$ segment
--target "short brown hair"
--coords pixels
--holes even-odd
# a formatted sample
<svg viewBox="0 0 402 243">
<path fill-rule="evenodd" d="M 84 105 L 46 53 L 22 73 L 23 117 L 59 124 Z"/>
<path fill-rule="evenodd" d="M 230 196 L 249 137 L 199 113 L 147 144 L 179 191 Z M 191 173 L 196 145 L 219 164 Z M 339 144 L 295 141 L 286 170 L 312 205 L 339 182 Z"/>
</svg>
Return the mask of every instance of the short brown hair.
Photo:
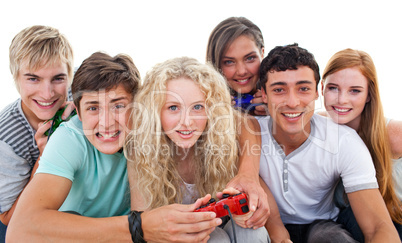
<svg viewBox="0 0 402 243">
<path fill-rule="evenodd" d="M 122 84 L 126 92 L 134 96 L 137 92 L 140 84 L 140 74 L 132 60 L 128 55 L 120 54 L 113 57 L 107 54 L 99 52 L 96 52 L 86 59 L 83 62 L 76 72 L 72 86 L 72 90 L 74 101 L 74 103 L 78 110 L 80 101 L 84 92 L 90 92 L 102 90 L 106 90 L 107 91 Z"/>
<path fill-rule="evenodd" d="M 304 66 L 308 67 L 312 70 L 314 74 L 314 78 L 316 82 L 316 91 L 320 80 L 319 66 L 314 57 L 314 55 L 307 50 L 303 48 L 299 47 L 297 43 L 294 44 L 282 46 L 277 46 L 271 50 L 267 56 L 262 60 L 259 71 L 259 84 L 266 92 L 266 88 L 265 86 L 267 82 L 269 73 L 275 71 L 297 70 L 300 67 Z"/>
</svg>

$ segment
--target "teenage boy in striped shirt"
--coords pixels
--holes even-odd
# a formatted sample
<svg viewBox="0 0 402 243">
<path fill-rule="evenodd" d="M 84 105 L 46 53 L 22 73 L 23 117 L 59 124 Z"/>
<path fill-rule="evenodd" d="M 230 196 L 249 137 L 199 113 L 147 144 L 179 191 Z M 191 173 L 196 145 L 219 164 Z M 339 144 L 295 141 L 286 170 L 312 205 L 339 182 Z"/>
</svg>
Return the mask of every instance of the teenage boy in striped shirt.
<svg viewBox="0 0 402 243">
<path fill-rule="evenodd" d="M 73 51 L 67 39 L 57 29 L 46 26 L 31 26 L 19 32 L 14 38 L 10 46 L 10 67 L 20 98 L 10 104 L 0 112 L 0 165 L 1 169 L 0 176 L 0 243 L 5 241 L 5 235 L 7 227 L 16 206 L 19 196 L 30 180 L 38 165 L 37 161 L 43 151 L 47 141 L 45 133 L 51 126 L 51 122 L 44 123 L 52 118 L 59 109 L 65 106 L 68 95 L 68 89 L 73 79 Z M 64 119 L 74 108 L 70 104 L 65 110 L 62 116 Z"/>
</svg>

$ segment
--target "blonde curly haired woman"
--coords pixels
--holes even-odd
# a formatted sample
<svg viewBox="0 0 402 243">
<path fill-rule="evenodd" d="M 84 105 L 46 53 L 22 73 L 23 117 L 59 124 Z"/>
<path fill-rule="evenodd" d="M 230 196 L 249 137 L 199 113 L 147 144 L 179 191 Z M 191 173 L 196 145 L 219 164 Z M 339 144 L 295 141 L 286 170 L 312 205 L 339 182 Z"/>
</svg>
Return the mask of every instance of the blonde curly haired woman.
<svg viewBox="0 0 402 243">
<path fill-rule="evenodd" d="M 237 143 L 247 129 L 245 126 L 254 124 L 241 115 L 230 106 L 231 97 L 224 79 L 212 66 L 200 63 L 194 59 L 183 57 L 168 60 L 155 66 L 146 75 L 143 86 L 134 103 L 132 132 L 129 136 L 125 151 L 128 161 L 128 169 L 132 198 L 132 210 L 149 210 L 173 203 L 172 207 L 178 207 L 182 204 L 190 204 L 196 201 L 199 197 L 210 194 L 214 195 L 225 189 L 228 182 L 237 174 L 241 152 Z M 268 242 L 269 238 L 264 227 L 253 229 L 247 228 L 246 221 L 253 213 L 232 217 L 236 223 L 235 230 L 239 241 Z M 231 224 L 227 222 L 226 226 L 217 227 L 210 235 L 209 242 L 229 242 L 233 238 Z M 230 187 L 226 192 L 231 193 L 240 192 Z"/>
</svg>

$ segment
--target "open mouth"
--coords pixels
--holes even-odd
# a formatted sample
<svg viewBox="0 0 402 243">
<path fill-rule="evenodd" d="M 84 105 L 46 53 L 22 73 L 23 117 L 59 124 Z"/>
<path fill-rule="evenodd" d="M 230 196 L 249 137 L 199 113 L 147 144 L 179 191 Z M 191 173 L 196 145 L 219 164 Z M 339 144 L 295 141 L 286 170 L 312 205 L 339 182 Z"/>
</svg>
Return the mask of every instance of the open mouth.
<svg viewBox="0 0 402 243">
<path fill-rule="evenodd" d="M 54 105 L 58 100 L 59 99 L 52 101 L 48 102 L 44 102 L 36 100 L 34 100 L 37 104 L 43 107 L 48 107 Z"/>
<path fill-rule="evenodd" d="M 117 131 L 113 133 L 96 133 L 96 135 L 98 138 L 107 139 L 114 138 L 118 136 L 119 134 L 120 136 L 121 131 Z"/>
<path fill-rule="evenodd" d="M 287 118 L 291 118 L 292 119 L 300 117 L 303 113 L 304 112 L 301 112 L 297 113 L 283 113 L 281 114 Z"/>
<path fill-rule="evenodd" d="M 251 79 L 251 77 L 243 79 L 234 79 L 237 83 L 241 84 L 245 84 L 248 83 Z"/>
<path fill-rule="evenodd" d="M 352 110 L 351 108 L 341 108 L 333 106 L 331 107 L 336 111 L 340 113 L 344 113 L 348 112 Z"/>
<path fill-rule="evenodd" d="M 195 131 L 176 131 L 180 134 L 185 135 L 189 135 L 193 133 Z"/>
</svg>

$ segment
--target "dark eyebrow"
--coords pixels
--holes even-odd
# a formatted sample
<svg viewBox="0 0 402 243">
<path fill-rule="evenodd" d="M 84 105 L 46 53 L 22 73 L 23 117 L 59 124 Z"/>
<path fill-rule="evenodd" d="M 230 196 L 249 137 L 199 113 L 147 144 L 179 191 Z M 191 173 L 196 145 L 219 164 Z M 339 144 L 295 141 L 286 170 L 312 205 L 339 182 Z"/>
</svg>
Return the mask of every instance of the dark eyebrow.
<svg viewBox="0 0 402 243">
<path fill-rule="evenodd" d="M 255 51 L 253 51 L 245 55 L 245 57 L 251 55 L 258 53 Z M 227 59 L 235 59 L 233 57 L 223 56 L 222 59 L 226 58 Z"/>
<path fill-rule="evenodd" d="M 88 101 L 83 104 L 84 105 L 94 105 L 95 103 L 95 105 L 100 103 L 97 101 Z"/>
<path fill-rule="evenodd" d="M 123 100 L 128 100 L 128 98 L 126 97 L 119 97 L 114 99 L 113 100 L 112 98 L 111 103 L 117 102 Z"/>
<path fill-rule="evenodd" d="M 313 82 L 308 80 L 302 80 L 297 82 L 296 81 L 296 85 L 307 84 L 313 84 Z M 282 81 L 278 81 L 278 82 L 273 83 L 269 86 L 271 87 L 273 86 L 280 85 L 287 86 L 287 82 Z"/>
<path fill-rule="evenodd" d="M 249 56 L 254 54 L 258 54 L 257 53 L 256 51 L 253 51 L 249 53 L 244 56 Z"/>
<path fill-rule="evenodd" d="M 97 100 L 89 100 L 91 101 L 87 101 L 82 105 L 96 105 L 101 103 Z M 114 99 L 113 98 L 110 102 L 110 103 L 114 103 L 122 100 L 128 100 L 128 98 L 126 97 L 119 97 Z"/>
<path fill-rule="evenodd" d="M 313 84 L 313 82 L 308 80 L 300 80 L 302 81 L 298 81 L 296 84 L 296 85 L 305 84 Z"/>
<path fill-rule="evenodd" d="M 270 87 L 278 85 L 285 85 L 286 87 L 287 83 L 282 81 L 280 81 L 270 84 Z"/>
</svg>

